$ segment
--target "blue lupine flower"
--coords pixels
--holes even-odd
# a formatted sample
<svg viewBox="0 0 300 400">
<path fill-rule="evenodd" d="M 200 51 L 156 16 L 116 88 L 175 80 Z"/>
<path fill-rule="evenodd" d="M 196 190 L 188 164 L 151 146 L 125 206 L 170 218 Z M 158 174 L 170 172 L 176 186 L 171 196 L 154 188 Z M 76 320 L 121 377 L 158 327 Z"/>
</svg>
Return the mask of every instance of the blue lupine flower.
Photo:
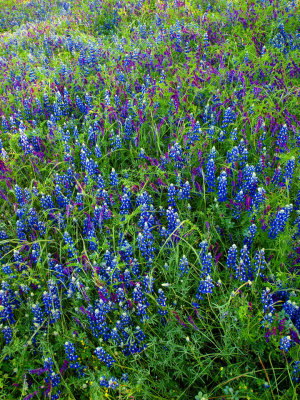
<svg viewBox="0 0 300 400">
<path fill-rule="evenodd" d="M 283 308 L 286 313 L 292 321 L 296 328 L 297 329 L 299 330 L 300 328 L 300 308 L 295 302 L 291 302 L 289 299 L 283 306 Z"/>
<path fill-rule="evenodd" d="M 112 377 L 108 380 L 108 385 L 107 387 L 114 390 L 118 387 L 119 387 L 119 383 L 117 379 L 118 378 Z"/>
<path fill-rule="evenodd" d="M 173 159 L 174 161 L 174 165 L 175 169 L 179 169 L 183 168 L 184 164 L 183 159 L 183 152 L 181 146 L 176 142 L 171 148 L 169 154 L 170 159 Z"/>
<path fill-rule="evenodd" d="M 149 275 L 144 276 L 143 285 L 145 293 L 151 293 L 153 290 L 153 286 L 155 279 L 153 277 L 149 277 Z"/>
<path fill-rule="evenodd" d="M 254 259 L 254 272 L 260 274 L 260 276 L 264 276 L 263 275 L 261 271 L 265 269 L 267 265 L 265 258 L 265 254 L 264 249 L 262 249 L 260 250 L 255 252 Z"/>
<path fill-rule="evenodd" d="M 263 305 L 263 311 L 265 314 L 268 313 L 274 313 L 275 311 L 275 309 L 273 305 L 274 303 L 272 298 L 271 291 L 269 288 L 265 288 L 267 289 L 263 290 L 261 298 L 261 301 Z"/>
<path fill-rule="evenodd" d="M 117 188 L 118 182 L 118 178 L 117 173 L 116 173 L 114 168 L 113 167 L 110 175 L 111 181 L 112 186 L 115 188 Z"/>
<path fill-rule="evenodd" d="M 222 171 L 219 178 L 218 189 L 218 200 L 219 202 L 223 202 L 227 200 L 227 175 L 225 171 Z"/>
<path fill-rule="evenodd" d="M 176 190 L 175 186 L 171 183 L 168 189 L 168 202 L 169 206 L 176 208 L 176 202 L 175 198 L 177 190 Z"/>
<path fill-rule="evenodd" d="M 84 369 L 77 360 L 78 360 L 79 357 L 78 356 L 76 353 L 74 344 L 70 342 L 65 342 L 65 351 L 68 361 L 70 361 L 69 367 L 76 370 L 79 376 L 80 376 L 84 375 L 83 370 Z"/>
<path fill-rule="evenodd" d="M 280 182 L 281 174 L 282 174 L 280 166 L 278 166 L 275 170 L 273 175 L 271 179 L 271 183 L 272 183 L 276 185 Z"/>
<path fill-rule="evenodd" d="M 292 341 L 290 337 L 291 336 L 285 336 L 280 339 L 280 349 L 286 352 L 288 352 L 289 348 L 291 347 Z"/>
<path fill-rule="evenodd" d="M 147 313 L 147 309 L 149 305 L 149 303 L 147 302 L 143 303 L 138 303 L 136 307 L 137 307 L 137 315 L 140 316 L 141 316 L 140 321 L 143 323 L 147 320 L 149 319 L 149 315 Z"/>
<path fill-rule="evenodd" d="M 99 378 L 99 382 L 100 386 L 102 386 L 108 388 L 108 381 L 107 379 L 104 375 Z"/>
<path fill-rule="evenodd" d="M 115 151 L 122 148 L 123 147 L 122 142 L 120 135 L 115 135 L 112 129 L 112 136 L 110 138 L 111 143 L 112 147 L 112 151 Z"/>
<path fill-rule="evenodd" d="M 76 204 L 78 209 L 81 210 L 83 209 L 83 194 L 78 192 L 76 196 L 75 203 Z"/>
<path fill-rule="evenodd" d="M 131 268 L 132 272 L 136 277 L 140 277 L 140 267 L 138 262 L 137 259 L 133 259 L 132 263 L 132 267 Z"/>
<path fill-rule="evenodd" d="M 55 194 L 57 203 L 59 208 L 64 209 L 66 208 L 68 204 L 68 200 L 67 199 L 62 193 L 59 185 L 56 185 L 55 188 Z"/>
<path fill-rule="evenodd" d="M 74 362 L 78 360 L 78 355 L 76 355 L 75 347 L 73 343 L 69 342 L 65 342 L 65 350 L 67 358 L 69 361 Z"/>
<path fill-rule="evenodd" d="M 231 123 L 235 121 L 235 115 L 232 111 L 230 107 L 228 107 L 225 111 L 223 121 L 221 127 L 223 130 Z"/>
<path fill-rule="evenodd" d="M 199 246 L 200 249 L 199 254 L 200 260 L 202 264 L 203 264 L 206 258 L 208 247 L 209 246 L 207 241 L 205 240 L 201 242 L 200 241 Z"/>
<path fill-rule="evenodd" d="M 202 261 L 201 276 L 203 278 L 210 275 L 212 270 L 212 254 L 209 252 L 202 257 Z"/>
<path fill-rule="evenodd" d="M 13 274 L 13 271 L 10 265 L 6 264 L 5 263 L 2 267 L 2 269 L 4 273 L 4 274 L 11 275 Z"/>
<path fill-rule="evenodd" d="M 202 295 L 205 294 L 212 294 L 212 290 L 214 287 L 214 286 L 213 282 L 210 276 L 209 275 L 203 280 L 201 280 L 195 296 L 197 300 L 202 300 L 204 299 Z M 197 303 L 194 303 L 195 306 L 197 306 Z"/>
<path fill-rule="evenodd" d="M 15 187 L 15 193 L 17 200 L 17 201 L 20 205 L 24 204 L 24 196 L 21 188 L 16 184 Z"/>
<path fill-rule="evenodd" d="M 166 85 L 166 80 L 165 82 L 166 77 L 164 69 L 162 69 L 160 77 L 160 79 L 159 83 L 165 83 Z"/>
<path fill-rule="evenodd" d="M 98 250 L 98 246 L 96 233 L 94 227 L 92 226 L 89 230 L 87 234 L 87 238 L 89 242 L 89 247 L 91 251 L 96 251 Z"/>
<path fill-rule="evenodd" d="M 287 163 L 285 169 L 285 171 L 283 177 L 283 182 L 286 187 L 290 190 L 291 184 L 292 181 L 295 168 L 295 157 L 292 157 Z"/>
<path fill-rule="evenodd" d="M 257 188 L 258 183 L 258 179 L 256 174 L 257 173 L 253 172 L 250 178 L 249 183 L 248 192 L 252 197 L 255 193 Z"/>
<path fill-rule="evenodd" d="M 167 236 L 172 235 L 172 238 L 176 238 L 179 239 L 178 234 L 178 228 L 180 224 L 180 221 L 178 217 L 178 213 L 171 207 L 168 207 L 166 214 L 167 216 L 168 225 Z"/>
<path fill-rule="evenodd" d="M 50 210 L 55 208 L 51 195 L 42 195 L 41 200 L 41 207 L 46 210 Z"/>
<path fill-rule="evenodd" d="M 252 215 L 254 215 L 258 212 L 260 208 L 265 202 L 265 198 L 266 192 L 264 188 L 263 187 L 259 187 L 261 188 L 258 188 L 256 194 L 255 192 L 254 198 L 252 204 Z"/>
<path fill-rule="evenodd" d="M 226 138 L 226 131 L 224 130 L 220 130 L 219 134 L 218 141 L 222 143 Z"/>
<path fill-rule="evenodd" d="M 44 359 L 44 368 L 47 369 L 48 373 L 48 375 L 46 379 L 45 379 L 47 383 L 50 381 L 51 381 L 52 387 L 57 387 L 61 381 L 61 376 L 53 371 L 54 364 L 51 358 L 49 357 Z"/>
<path fill-rule="evenodd" d="M 296 382 L 297 383 L 299 383 L 300 381 L 300 361 L 295 361 L 294 364 L 294 366 L 292 374 L 292 380 Z"/>
<path fill-rule="evenodd" d="M 55 286 L 53 281 L 49 280 L 48 283 L 49 288 L 49 292 L 44 291 L 43 296 L 43 301 L 45 308 L 45 310 L 46 314 L 50 316 L 50 323 L 53 323 L 60 319 L 61 315 L 61 303 L 60 303 L 58 291 L 56 286 Z"/>
<path fill-rule="evenodd" d="M 276 145 L 280 148 L 280 152 L 284 152 L 287 148 L 288 135 L 287 132 L 287 126 L 285 123 L 281 128 L 279 133 L 278 133 Z"/>
<path fill-rule="evenodd" d="M 184 274 L 188 274 L 189 270 L 189 263 L 185 255 L 182 255 L 184 256 L 180 259 L 179 268 L 181 272 L 181 275 L 179 276 L 183 277 Z"/>
<path fill-rule="evenodd" d="M 142 147 L 140 150 L 139 156 L 138 154 L 138 157 L 142 159 L 146 159 L 145 151 Z"/>
<path fill-rule="evenodd" d="M 6 286 L 2 284 L 2 288 L 0 291 L 0 302 L 2 306 L 1 310 L 0 311 L 0 321 L 3 323 L 7 322 L 11 325 L 15 323 L 15 321 L 13 311 L 13 299 L 12 295 L 9 290 L 9 284 L 6 289 L 5 287 Z"/>
<path fill-rule="evenodd" d="M 5 342 L 7 345 L 11 342 L 13 335 L 13 333 L 11 327 L 7 326 L 4 326 L 2 329 L 3 335 L 4 333 L 4 338 Z"/>
<path fill-rule="evenodd" d="M 244 57 L 244 63 L 247 64 L 250 62 L 249 58 L 249 54 L 247 50 Z"/>
<path fill-rule="evenodd" d="M 193 131 L 188 133 L 188 141 L 186 147 L 188 149 L 189 149 L 191 145 L 200 139 L 200 136 L 199 136 L 202 132 L 200 125 L 200 124 L 198 121 L 194 124 Z"/>
<path fill-rule="evenodd" d="M 32 246 L 32 259 L 34 263 L 38 263 L 37 262 L 40 257 L 40 244 L 38 243 L 34 243 Z"/>
<path fill-rule="evenodd" d="M 214 137 L 214 132 L 215 128 L 214 125 L 210 125 L 208 132 L 208 135 L 209 139 L 213 139 Z"/>
<path fill-rule="evenodd" d="M 85 100 L 89 109 L 93 108 L 92 107 L 92 100 L 91 96 L 87 93 L 85 93 Z"/>
<path fill-rule="evenodd" d="M 207 163 L 206 172 L 206 182 L 208 187 L 207 192 L 214 192 L 215 188 L 215 166 L 213 158 L 210 158 Z"/>
<path fill-rule="evenodd" d="M 134 289 L 132 294 L 133 296 L 133 300 L 136 302 L 142 302 L 146 301 L 146 298 L 144 294 L 141 289 L 141 285 L 138 283 Z"/>
<path fill-rule="evenodd" d="M 140 217 L 138 223 L 138 224 L 140 227 L 144 227 L 145 223 L 147 223 L 149 228 L 152 228 L 154 224 L 155 221 L 154 216 L 154 208 L 152 204 L 149 205 L 145 203 L 146 204 L 142 204 L 140 212 Z"/>
<path fill-rule="evenodd" d="M 248 164 L 243 168 L 242 173 L 242 188 L 244 192 L 245 193 L 249 193 L 250 189 L 251 182 L 253 177 L 253 174 L 255 174 L 255 167 L 252 165 L 248 165 Z"/>
<path fill-rule="evenodd" d="M 287 221 L 293 208 L 292 204 L 286 206 L 279 211 L 277 213 L 275 217 L 271 222 L 270 225 L 269 236 L 271 239 L 275 239 L 278 236 L 279 232 L 284 232 Z"/>
<path fill-rule="evenodd" d="M 241 168 L 244 168 L 242 167 L 246 166 L 246 164 L 248 160 L 248 149 L 246 148 L 244 148 L 240 154 L 239 159 Z"/>
<path fill-rule="evenodd" d="M 17 231 L 17 235 L 20 241 L 26 240 L 26 236 L 25 231 L 27 231 L 27 225 L 24 221 L 18 220 L 16 223 Z"/>
<path fill-rule="evenodd" d="M 121 215 L 125 215 L 129 213 L 131 206 L 131 202 L 130 197 L 126 192 L 122 197 L 121 205 L 120 209 L 120 213 Z"/>
<path fill-rule="evenodd" d="M 227 257 L 227 268 L 229 268 L 236 269 L 237 261 L 237 256 L 238 254 L 237 247 L 234 243 L 229 249 Z"/>
<path fill-rule="evenodd" d="M 92 125 L 90 125 L 88 131 L 88 141 L 90 142 L 94 142 L 96 141 L 96 137 L 95 132 Z"/>
<path fill-rule="evenodd" d="M 155 248 L 153 245 L 154 239 L 147 222 L 145 222 L 144 227 L 143 233 L 139 232 L 137 240 L 138 240 L 138 246 L 142 254 L 150 264 L 151 262 L 152 264 L 154 255 Z"/>
<path fill-rule="evenodd" d="M 19 140 L 20 146 L 21 146 L 23 150 L 25 155 L 31 154 L 32 152 L 32 145 L 31 145 L 27 136 L 24 131 L 20 129 L 20 135 Z"/>
<path fill-rule="evenodd" d="M 159 289 L 158 291 L 159 297 L 158 295 L 157 301 L 160 306 L 158 310 L 158 313 L 163 317 L 161 320 L 161 321 L 164 325 L 165 321 L 165 315 L 169 314 L 166 308 L 166 297 L 162 289 Z"/>
<path fill-rule="evenodd" d="M 69 233 L 67 231 L 65 232 L 64 233 L 64 238 L 66 245 L 67 243 L 69 257 L 75 257 L 73 256 L 77 255 L 77 250 L 75 248 L 74 243 Z"/>
<path fill-rule="evenodd" d="M 146 336 L 143 331 L 139 326 L 136 326 L 134 333 L 134 335 L 137 340 L 138 344 L 139 344 L 145 340 L 146 338 Z"/>
<path fill-rule="evenodd" d="M 94 352 L 100 361 L 104 362 L 108 368 L 112 367 L 115 362 L 116 362 L 114 358 L 109 354 L 101 347 L 97 347 Z"/>
<path fill-rule="evenodd" d="M 237 128 L 235 127 L 231 132 L 230 136 L 233 141 L 237 140 Z"/>
<path fill-rule="evenodd" d="M 2 115 L 2 127 L 4 132 L 8 132 L 10 129 L 8 122 L 4 115 Z"/>
<path fill-rule="evenodd" d="M 203 36 L 203 45 L 205 49 L 209 46 L 209 41 L 208 34 L 206 31 Z"/>
<path fill-rule="evenodd" d="M 176 22 L 176 42 L 177 50 L 178 52 L 181 44 L 181 29 L 178 19 Z"/>
<path fill-rule="evenodd" d="M 54 363 L 50 357 L 46 358 L 44 360 L 44 368 L 45 368 L 49 371 L 51 372 L 53 369 Z"/>
<path fill-rule="evenodd" d="M 54 372 L 53 371 L 49 377 L 50 382 L 51 380 L 52 387 L 56 387 L 60 384 L 61 380 L 61 378 L 59 374 Z M 51 400 L 54 400 L 59 399 L 60 395 L 60 391 L 58 391 L 55 395 L 51 395 Z"/>
<path fill-rule="evenodd" d="M 295 238 L 300 237 L 300 212 L 298 209 L 297 212 L 297 217 L 294 222 L 293 225 L 296 226 L 297 230 L 295 233 L 295 235 L 293 235 L 293 239 L 297 239 Z"/>
<path fill-rule="evenodd" d="M 190 198 L 190 189 L 191 191 L 190 185 L 188 181 L 186 181 L 183 186 L 182 189 L 182 194 L 181 199 L 184 200 L 189 200 Z"/>
<path fill-rule="evenodd" d="M 24 109 L 25 115 L 27 120 L 29 120 L 31 116 L 31 109 L 30 104 L 28 100 L 28 99 L 25 98 L 24 103 Z"/>
<path fill-rule="evenodd" d="M 244 240 L 244 245 L 247 245 L 247 248 L 250 249 L 254 240 L 255 235 L 257 231 L 257 226 L 254 224 L 253 224 L 249 227 L 247 236 Z"/>
<path fill-rule="evenodd" d="M 127 140 L 131 140 L 132 138 L 133 133 L 132 124 L 132 119 L 130 115 L 125 121 L 124 132 L 124 138 Z"/>
<path fill-rule="evenodd" d="M 99 189 L 103 189 L 105 188 L 105 184 L 102 176 L 99 172 L 97 180 L 97 188 Z"/>
<path fill-rule="evenodd" d="M 236 272 L 235 277 L 236 279 L 240 279 L 242 281 L 246 281 L 249 279 L 253 279 L 253 273 L 251 265 L 251 261 L 248 248 L 245 244 L 240 253 L 240 257 L 238 265 L 237 265 L 235 270 Z"/>
<path fill-rule="evenodd" d="M 216 151 L 215 146 L 213 146 L 210 151 L 208 158 L 208 161 L 211 159 L 215 160 L 216 156 Z"/>
<path fill-rule="evenodd" d="M 231 151 L 227 153 L 227 157 L 228 163 L 233 164 L 238 161 L 239 157 L 239 153 L 238 148 L 237 146 L 234 146 Z"/>
<path fill-rule="evenodd" d="M 262 322 L 261 320 L 262 327 L 267 328 L 271 326 L 274 321 L 274 317 L 272 313 L 271 312 L 269 313 L 264 315 Z"/>
<path fill-rule="evenodd" d="M 76 97 L 76 104 L 78 108 L 82 114 L 86 114 L 87 113 L 87 109 L 85 105 L 83 103 L 81 99 L 77 94 Z"/>
</svg>

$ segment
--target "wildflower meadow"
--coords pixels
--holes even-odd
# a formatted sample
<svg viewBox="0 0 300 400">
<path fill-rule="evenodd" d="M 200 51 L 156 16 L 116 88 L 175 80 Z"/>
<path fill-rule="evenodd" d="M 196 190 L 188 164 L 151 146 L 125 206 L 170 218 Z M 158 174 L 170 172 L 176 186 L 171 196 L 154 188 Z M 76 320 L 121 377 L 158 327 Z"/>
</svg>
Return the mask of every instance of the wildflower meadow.
<svg viewBox="0 0 300 400">
<path fill-rule="evenodd" d="M 58 399 L 75 400 L 270 400 L 297 400 L 300 393 L 300 28 L 298 0 L 0 0 L 0 400 Z"/>
</svg>

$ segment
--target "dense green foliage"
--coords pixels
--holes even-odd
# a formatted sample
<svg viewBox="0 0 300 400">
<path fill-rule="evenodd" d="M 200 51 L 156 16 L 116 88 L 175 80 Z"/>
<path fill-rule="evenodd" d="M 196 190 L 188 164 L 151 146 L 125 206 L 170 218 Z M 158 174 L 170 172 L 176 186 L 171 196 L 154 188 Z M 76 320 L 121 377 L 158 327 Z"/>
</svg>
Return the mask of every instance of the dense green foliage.
<svg viewBox="0 0 300 400">
<path fill-rule="evenodd" d="M 300 381 L 300 311 L 299 306 L 300 222 L 299 147 L 300 26 L 297 1 L 266 0 L 248 1 L 192 1 L 38 0 L 16 2 L 0 0 L 0 126 L 0 395 L 0 399 L 165 399 L 296 400 Z"/>
</svg>

